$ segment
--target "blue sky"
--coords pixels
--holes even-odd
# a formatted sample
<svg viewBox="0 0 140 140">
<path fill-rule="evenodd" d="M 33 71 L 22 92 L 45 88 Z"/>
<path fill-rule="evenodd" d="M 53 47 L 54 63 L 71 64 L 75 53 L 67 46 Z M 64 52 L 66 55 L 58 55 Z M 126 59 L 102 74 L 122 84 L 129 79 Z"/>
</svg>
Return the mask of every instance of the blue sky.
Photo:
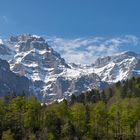
<svg viewBox="0 0 140 140">
<path fill-rule="evenodd" d="M 6 38 L 12 35 L 27 33 L 40 35 L 47 36 L 47 39 L 52 47 L 60 53 L 66 60 L 70 62 L 85 63 L 92 63 L 97 57 L 102 56 L 111 55 L 118 52 L 130 50 L 135 52 L 140 53 L 140 0 L 0 0 L 0 35 L 2 38 Z"/>
<path fill-rule="evenodd" d="M 130 34 L 137 36 L 140 36 L 140 0 L 0 0 L 0 36 L 8 36 L 12 34 L 28 33 L 35 34 L 43 35 L 56 36 L 68 38 L 80 37 L 95 36 L 107 36 L 109 37 Z"/>
</svg>

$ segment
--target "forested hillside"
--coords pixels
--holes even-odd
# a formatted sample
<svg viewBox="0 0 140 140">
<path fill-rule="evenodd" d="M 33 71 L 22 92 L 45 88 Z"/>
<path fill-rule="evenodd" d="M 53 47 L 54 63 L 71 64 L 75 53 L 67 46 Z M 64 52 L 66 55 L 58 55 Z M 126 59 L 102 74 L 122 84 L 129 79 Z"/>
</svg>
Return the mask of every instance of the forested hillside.
<svg viewBox="0 0 140 140">
<path fill-rule="evenodd" d="M 6 96 L 0 100 L 0 138 L 3 140 L 139 140 L 140 138 L 140 78 L 133 78 L 123 82 L 119 82 L 104 91 L 93 90 L 89 92 L 83 93 L 77 97 L 73 94 L 70 101 L 65 100 L 59 103 L 55 102 L 49 105 L 41 105 L 35 97 L 29 96 L 30 97 L 22 96 L 18 96 L 12 95 Z"/>
</svg>

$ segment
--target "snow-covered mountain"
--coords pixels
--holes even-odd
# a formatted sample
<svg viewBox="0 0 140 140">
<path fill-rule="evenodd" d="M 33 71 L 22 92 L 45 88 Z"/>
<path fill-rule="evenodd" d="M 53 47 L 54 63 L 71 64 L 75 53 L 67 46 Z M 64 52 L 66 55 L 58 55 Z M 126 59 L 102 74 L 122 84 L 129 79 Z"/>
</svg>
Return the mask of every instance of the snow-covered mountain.
<svg viewBox="0 0 140 140">
<path fill-rule="evenodd" d="M 59 99 L 70 96 L 73 93 L 79 94 L 80 92 L 94 88 L 103 88 L 106 84 L 102 82 L 100 78 L 97 74 L 93 73 L 93 69 L 92 68 L 82 67 L 72 64 L 67 64 L 63 58 L 55 51 L 51 48 L 43 38 L 38 36 L 32 35 L 23 34 L 23 35 L 16 36 L 12 36 L 9 40 L 4 40 L 3 43 L 0 48 L 0 58 L 8 61 L 10 65 L 10 69 L 17 74 L 28 77 L 29 80 L 30 78 L 30 92 L 31 92 L 37 96 L 40 100 L 50 101 L 55 99 Z"/>
<path fill-rule="evenodd" d="M 13 36 L 8 40 L 1 40 L 0 49 L 0 58 L 8 61 L 10 65 L 10 69 L 17 74 L 22 76 L 26 76 L 30 81 L 30 92 L 36 95 L 41 101 L 43 100 L 47 102 L 58 99 L 67 98 L 73 93 L 78 94 L 83 91 L 90 90 L 94 88 L 103 89 L 109 84 L 107 83 L 111 84 L 120 80 L 126 79 L 134 75 L 140 75 L 140 56 L 132 52 L 126 52 L 112 56 L 97 59 L 94 64 L 89 66 L 85 65 L 70 64 L 66 63 L 64 59 L 60 55 L 60 54 L 56 52 L 58 50 L 53 50 L 48 44 L 45 39 L 39 36 L 33 35 L 24 34 L 17 36 Z"/>
<path fill-rule="evenodd" d="M 102 58 L 98 58 L 94 64 L 93 63 L 94 71 L 103 81 L 105 81 L 109 83 L 109 84 L 116 83 L 114 82 L 125 80 L 133 76 L 137 76 L 140 75 L 140 55 L 137 54 L 133 52 L 127 51 L 129 52 L 125 52 L 118 54 L 113 55 L 115 56 L 110 56 Z"/>
</svg>

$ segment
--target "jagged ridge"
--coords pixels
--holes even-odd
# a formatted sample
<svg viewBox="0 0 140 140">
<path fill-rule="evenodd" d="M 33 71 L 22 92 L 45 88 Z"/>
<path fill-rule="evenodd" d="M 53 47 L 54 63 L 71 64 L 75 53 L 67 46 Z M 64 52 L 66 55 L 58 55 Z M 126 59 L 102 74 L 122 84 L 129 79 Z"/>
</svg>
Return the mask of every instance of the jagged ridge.
<svg viewBox="0 0 140 140">
<path fill-rule="evenodd" d="M 1 58 L 6 60 L 10 63 L 10 67 L 12 71 L 20 75 L 24 75 L 30 79 L 30 92 L 34 94 L 41 100 L 50 101 L 58 99 L 67 98 L 73 93 L 78 94 L 83 91 L 90 90 L 94 88 L 100 89 L 104 88 L 108 85 L 107 83 L 111 84 L 120 80 L 124 80 L 135 75 L 140 75 L 140 56 L 132 52 L 125 52 L 114 56 L 110 56 L 102 58 L 97 59 L 95 63 L 90 66 L 84 66 L 73 64 L 67 64 L 63 58 L 55 51 L 54 51 L 42 37 L 34 35 L 22 34 L 24 35 L 15 36 L 11 37 L 8 41 L 1 41 L 3 42 L 0 46 L 0 52 L 2 52 L 0 55 Z"/>
</svg>

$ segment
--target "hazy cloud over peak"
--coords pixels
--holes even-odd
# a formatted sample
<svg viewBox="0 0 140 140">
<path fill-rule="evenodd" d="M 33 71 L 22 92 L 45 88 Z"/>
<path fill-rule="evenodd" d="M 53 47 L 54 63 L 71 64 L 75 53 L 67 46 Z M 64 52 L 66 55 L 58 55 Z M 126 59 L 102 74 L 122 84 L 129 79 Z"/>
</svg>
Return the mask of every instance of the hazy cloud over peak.
<svg viewBox="0 0 140 140">
<path fill-rule="evenodd" d="M 119 53 L 119 52 L 131 50 L 131 51 L 140 52 L 139 39 L 138 37 L 131 35 L 124 35 L 126 36 L 108 38 L 102 37 L 92 37 L 82 38 L 68 39 L 53 37 L 47 37 L 47 40 L 52 47 L 62 55 L 68 62 L 72 62 L 84 64 L 88 64 L 93 63 L 98 57 L 109 56 L 107 55 L 112 55 L 115 53 Z"/>
</svg>

